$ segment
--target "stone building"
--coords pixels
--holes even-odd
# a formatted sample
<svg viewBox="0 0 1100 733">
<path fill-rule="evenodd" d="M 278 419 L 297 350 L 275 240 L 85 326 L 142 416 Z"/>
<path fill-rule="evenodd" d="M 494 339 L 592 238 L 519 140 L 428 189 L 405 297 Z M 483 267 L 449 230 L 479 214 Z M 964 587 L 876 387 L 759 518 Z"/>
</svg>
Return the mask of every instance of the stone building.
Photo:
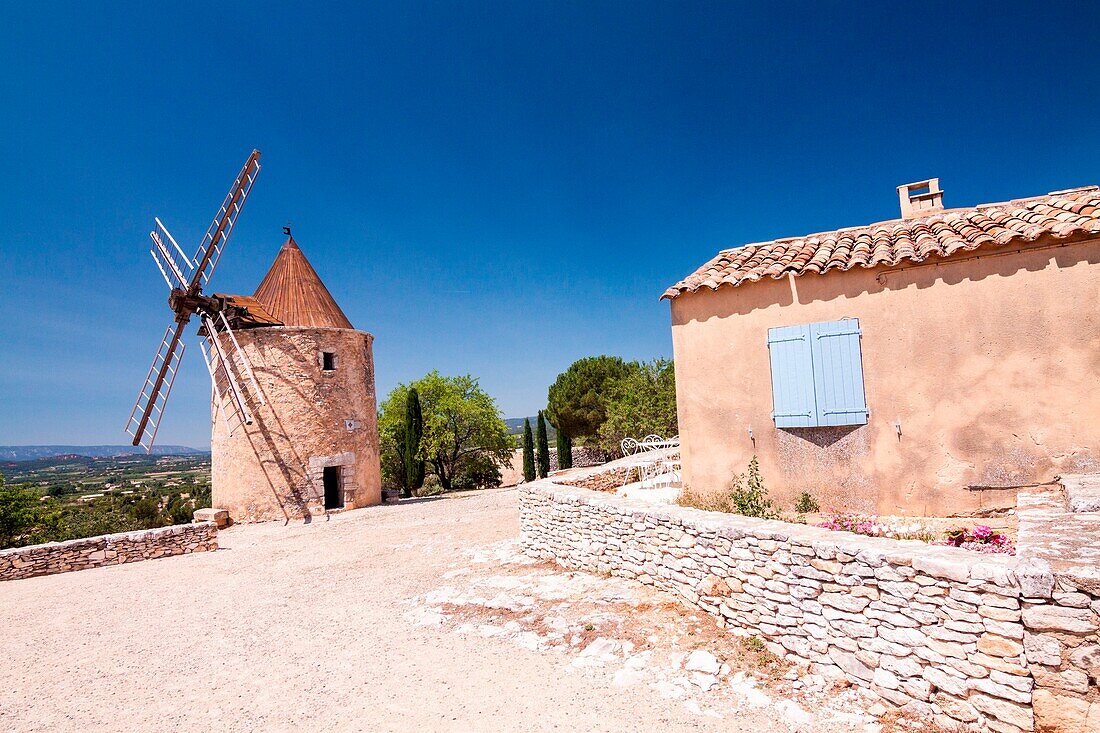
<svg viewBox="0 0 1100 733">
<path fill-rule="evenodd" d="M 755 454 L 767 486 L 785 508 L 804 490 L 816 496 L 821 507 L 893 514 L 952 514 L 1014 505 L 1016 488 L 1049 483 L 1059 475 L 1100 471 L 1100 273 L 1100 189 L 1084 187 L 1035 197 L 946 210 L 938 179 L 899 187 L 901 219 L 726 249 L 663 295 L 670 300 L 684 483 L 696 490 L 722 490 Z"/>
<path fill-rule="evenodd" d="M 262 400 L 248 395 L 252 424 L 234 420 L 215 397 L 212 412 L 212 506 L 228 511 L 233 522 L 309 520 L 329 512 L 381 503 L 381 489 L 372 336 L 353 327 L 287 230 L 288 238 L 253 296 L 224 296 L 227 317 L 240 348 L 251 364 L 251 377 L 234 364 L 239 381 L 254 381 Z M 229 333 L 217 334 L 228 354 L 234 349 Z"/>
</svg>

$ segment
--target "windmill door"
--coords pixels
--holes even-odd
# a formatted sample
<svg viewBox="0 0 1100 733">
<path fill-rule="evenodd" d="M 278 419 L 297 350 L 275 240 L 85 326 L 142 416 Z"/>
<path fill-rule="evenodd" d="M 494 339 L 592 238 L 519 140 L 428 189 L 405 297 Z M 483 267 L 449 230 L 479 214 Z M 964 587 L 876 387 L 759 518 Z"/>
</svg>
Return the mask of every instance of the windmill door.
<svg viewBox="0 0 1100 733">
<path fill-rule="evenodd" d="M 323 467 L 324 504 L 326 510 L 344 508 L 344 500 L 340 474 L 341 468 L 338 466 Z"/>
</svg>

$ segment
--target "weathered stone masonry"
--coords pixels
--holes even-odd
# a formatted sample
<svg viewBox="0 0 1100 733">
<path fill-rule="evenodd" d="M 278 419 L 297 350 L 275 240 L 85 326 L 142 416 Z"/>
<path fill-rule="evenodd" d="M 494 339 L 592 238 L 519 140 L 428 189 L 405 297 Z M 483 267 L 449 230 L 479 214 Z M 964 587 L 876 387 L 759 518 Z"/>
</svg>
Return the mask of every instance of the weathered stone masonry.
<svg viewBox="0 0 1100 733">
<path fill-rule="evenodd" d="M 105 535 L 67 541 L 0 550 L 0 581 L 12 580 L 92 568 L 217 549 L 217 527 L 212 521 L 185 525 L 176 525 L 155 529 Z"/>
<path fill-rule="evenodd" d="M 1018 549 L 1022 567 L 1051 569 L 1037 576 L 1046 603 L 1025 603 L 1023 617 L 1025 628 L 1024 646 L 1029 668 L 1035 680 L 1033 703 L 1037 727 L 1044 731 L 1097 733 L 1100 729 L 1100 638 L 1096 627 L 1100 611 L 1100 487 L 1094 478 L 1063 476 L 1060 489 L 1020 493 L 1018 507 L 1020 523 Z"/>
<path fill-rule="evenodd" d="M 1001 732 L 1043 730 L 1100 731 L 1095 638 L 1100 603 L 1094 590 L 1067 589 L 1043 560 L 992 556 L 917 542 L 865 537 L 800 525 L 706 512 L 683 507 L 646 505 L 604 493 L 540 482 L 520 488 L 521 527 L 528 553 L 569 567 L 624 576 L 678 594 L 688 603 L 721 618 L 733 630 L 762 637 L 772 650 L 824 674 L 844 677 L 894 705 L 928 716 L 946 725 Z M 1077 727 L 1056 727 L 1051 718 L 1033 715 L 1032 702 L 1048 694 L 1050 677 L 1033 672 L 1041 648 L 1045 670 L 1076 690 Z M 1046 629 L 1072 635 L 1077 652 L 1055 651 Z"/>
</svg>

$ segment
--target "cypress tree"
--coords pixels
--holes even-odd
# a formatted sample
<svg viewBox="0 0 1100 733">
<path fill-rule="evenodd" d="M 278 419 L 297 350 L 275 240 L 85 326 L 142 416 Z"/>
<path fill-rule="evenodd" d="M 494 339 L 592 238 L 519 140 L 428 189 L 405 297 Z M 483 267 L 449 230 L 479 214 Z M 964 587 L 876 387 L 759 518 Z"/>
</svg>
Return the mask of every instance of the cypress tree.
<svg viewBox="0 0 1100 733">
<path fill-rule="evenodd" d="M 423 436 L 423 418 L 418 393 L 415 388 L 411 388 L 407 394 L 406 403 L 405 429 L 403 451 L 402 450 L 405 467 L 405 496 L 411 496 L 413 490 L 422 488 L 425 476 L 425 465 L 420 455 L 420 443 Z"/>
<path fill-rule="evenodd" d="M 525 418 L 524 424 L 523 445 L 523 473 L 525 481 L 530 482 L 534 480 L 536 475 L 533 445 L 532 431 L 529 419 Z"/>
<path fill-rule="evenodd" d="M 538 474 L 540 478 L 546 478 L 549 472 L 549 468 L 550 464 L 546 422 L 542 411 L 539 410 L 537 420 L 537 430 L 536 437 Z"/>
<path fill-rule="evenodd" d="M 556 434 L 556 448 L 559 470 L 572 468 L 571 443 L 569 438 L 563 431 L 559 429 Z"/>
</svg>

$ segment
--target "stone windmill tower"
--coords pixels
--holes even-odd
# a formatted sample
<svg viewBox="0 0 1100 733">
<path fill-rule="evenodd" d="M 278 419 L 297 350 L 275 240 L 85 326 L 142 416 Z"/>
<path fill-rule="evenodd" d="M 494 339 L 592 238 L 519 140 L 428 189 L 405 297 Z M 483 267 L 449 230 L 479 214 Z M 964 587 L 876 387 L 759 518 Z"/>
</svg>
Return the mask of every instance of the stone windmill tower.
<svg viewBox="0 0 1100 733">
<path fill-rule="evenodd" d="M 227 510 L 234 521 L 305 520 L 331 511 L 380 503 L 381 487 L 371 334 L 354 329 L 290 234 L 256 292 L 251 297 L 204 293 L 259 171 L 259 151 L 252 152 L 193 257 L 187 257 L 158 218 L 151 234 L 151 253 L 170 290 L 168 303 L 173 315 L 126 424 L 134 443 L 151 451 L 184 351 L 183 330 L 193 317 L 199 317 L 202 351 L 212 383 L 212 498 L 214 507 Z"/>
<path fill-rule="evenodd" d="M 264 403 L 251 405 L 251 423 L 239 423 L 232 411 L 226 412 L 215 388 L 212 412 L 212 502 L 214 507 L 228 510 L 234 521 L 309 519 L 330 511 L 381 503 L 381 493 L 372 335 L 353 328 L 286 227 L 287 239 L 253 296 L 224 296 L 231 315 L 226 320 L 247 362 Z"/>
</svg>

